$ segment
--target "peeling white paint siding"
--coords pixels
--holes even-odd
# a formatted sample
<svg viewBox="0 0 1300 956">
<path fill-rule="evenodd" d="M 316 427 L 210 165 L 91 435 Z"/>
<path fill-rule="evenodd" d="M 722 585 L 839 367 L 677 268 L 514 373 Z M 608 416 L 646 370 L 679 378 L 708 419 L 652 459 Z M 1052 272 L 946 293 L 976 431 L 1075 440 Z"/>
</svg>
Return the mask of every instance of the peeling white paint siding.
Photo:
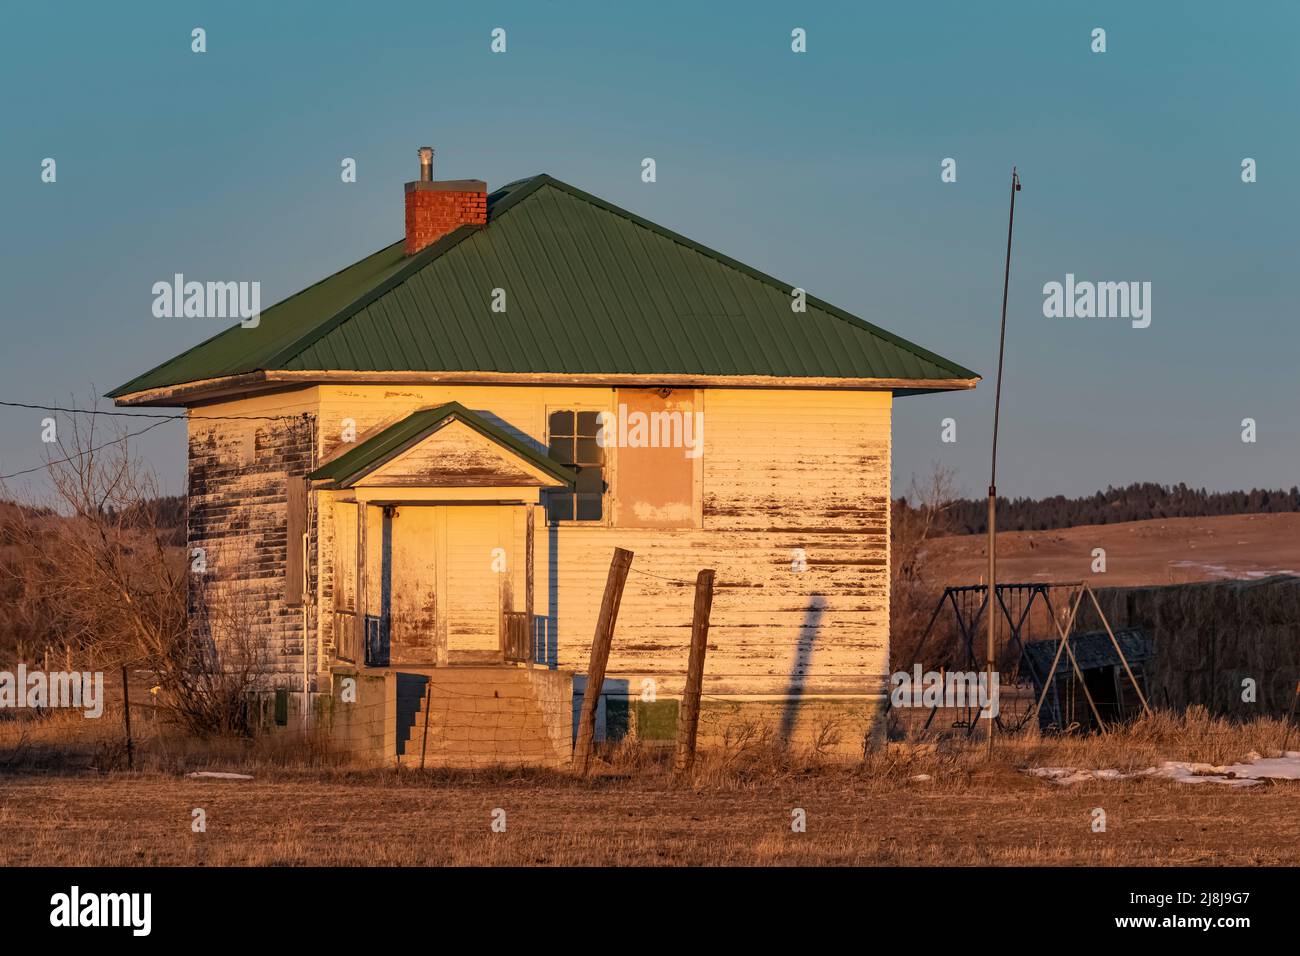
<svg viewBox="0 0 1300 956">
<path fill-rule="evenodd" d="M 584 672 L 612 549 L 620 545 L 637 553 L 622 604 L 609 675 L 660 675 L 670 686 L 680 678 L 686 653 L 696 571 L 707 566 L 718 570 L 705 688 L 712 693 L 783 693 L 792 688 L 807 692 L 876 693 L 886 675 L 888 651 L 888 558 L 891 395 L 880 392 L 710 389 L 704 392 L 705 434 L 699 528 L 678 530 L 628 529 L 574 524 L 538 529 L 535 609 L 550 633 L 545 639 L 549 663 Z M 360 439 L 416 410 L 453 400 L 491 417 L 543 448 L 547 411 L 563 408 L 613 409 L 615 390 L 602 388 L 447 386 L 415 387 L 322 386 L 321 421 L 355 420 Z M 321 428 L 323 456 L 335 450 L 338 428 Z M 808 571 L 792 571 L 795 548 L 806 552 Z M 557 563 L 553 574 L 547 556 L 553 547 Z"/>
<path fill-rule="evenodd" d="M 775 695 L 790 693 L 876 694 L 883 686 L 888 664 L 891 394 L 883 391 L 707 389 L 696 392 L 706 423 L 693 527 L 678 529 L 617 528 L 602 524 L 568 523 L 553 529 L 539 519 L 536 540 L 535 614 L 544 619 L 542 643 L 549 663 L 583 673 L 613 547 L 626 547 L 636 554 L 625 591 L 608 670 L 610 680 L 626 680 L 635 694 L 643 676 L 655 676 L 663 694 L 679 691 L 687 654 L 695 575 L 706 566 L 718 570 L 706 668 L 706 694 Z M 358 441 L 420 409 L 455 400 L 544 449 L 548 412 L 560 409 L 614 410 L 618 394 L 613 388 L 533 386 L 385 386 L 321 385 L 291 393 L 205 407 L 206 414 L 232 414 L 251 408 L 316 412 L 316 461 L 355 446 L 341 444 L 345 418 L 354 422 Z M 335 578 L 351 582 L 355 525 L 340 532 L 333 502 L 350 498 L 349 491 L 317 493 L 312 586 L 319 606 L 317 667 L 327 669 L 332 655 Z M 270 472 L 242 473 L 234 438 L 255 426 L 236 423 L 216 429 L 223 439 L 213 453 L 230 474 L 200 502 L 201 507 L 244 513 L 271 528 L 282 506 L 269 491 Z M 282 620 L 269 631 L 274 654 L 294 674 L 301 648 L 292 626 Z M 522 509 L 511 525 L 511 584 L 515 609 L 523 609 Z M 367 533 L 371 581 L 377 581 L 381 520 L 375 507 Z M 793 570 L 798 549 L 806 555 L 807 571 Z M 401 563 L 412 561 L 409 542 L 401 544 Z M 616 491 L 618 451 L 610 452 Z M 367 591 L 373 608 L 378 594 L 374 585 Z M 342 520 L 356 522 L 350 507 Z"/>
<path fill-rule="evenodd" d="M 194 549 L 202 549 L 205 571 L 190 571 L 191 626 L 201 630 L 205 625 L 196 610 L 206 600 L 211 628 L 222 651 L 224 634 L 237 629 L 255 636 L 263 655 L 260 664 L 267 683 L 299 689 L 302 681 L 304 628 L 302 608 L 285 604 L 285 565 L 287 550 L 287 492 L 289 476 L 303 476 L 313 467 L 313 420 L 302 415 L 315 415 L 318 399 L 315 387 L 273 396 L 263 396 L 192 408 L 187 424 L 188 442 L 187 482 L 188 490 L 187 540 L 193 564 Z M 308 621 L 308 673 L 314 676 L 322 666 L 314 619 Z M 313 570 L 316 564 L 314 548 L 307 565 Z"/>
<path fill-rule="evenodd" d="M 662 690 L 679 684 L 688 650 L 694 579 L 699 568 L 718 569 L 706 664 L 705 693 L 876 692 L 886 672 L 888 652 L 889 395 L 876 393 L 707 391 L 702 529 L 651 531 L 563 527 L 557 538 L 559 666 L 584 672 L 611 550 L 616 544 L 636 553 L 621 609 L 608 673 L 659 676 Z M 806 551 L 808 571 L 792 571 L 795 548 Z"/>
</svg>

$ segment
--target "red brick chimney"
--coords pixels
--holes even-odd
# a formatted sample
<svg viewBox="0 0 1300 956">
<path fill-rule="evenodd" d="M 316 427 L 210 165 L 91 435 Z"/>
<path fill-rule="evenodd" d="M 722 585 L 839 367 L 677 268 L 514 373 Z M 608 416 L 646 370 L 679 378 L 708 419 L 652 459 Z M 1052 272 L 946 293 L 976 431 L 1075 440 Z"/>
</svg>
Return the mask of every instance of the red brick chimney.
<svg viewBox="0 0 1300 956">
<path fill-rule="evenodd" d="M 412 255 L 464 224 L 486 225 L 487 211 L 486 182 L 477 180 L 432 181 L 433 147 L 419 148 L 420 164 L 420 180 L 405 184 L 405 254 Z"/>
</svg>

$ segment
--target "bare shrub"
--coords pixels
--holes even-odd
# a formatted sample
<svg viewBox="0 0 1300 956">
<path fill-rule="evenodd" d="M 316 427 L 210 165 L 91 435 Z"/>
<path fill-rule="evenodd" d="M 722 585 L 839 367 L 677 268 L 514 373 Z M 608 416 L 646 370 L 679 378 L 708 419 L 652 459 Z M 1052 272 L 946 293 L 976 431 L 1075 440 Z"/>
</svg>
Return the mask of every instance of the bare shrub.
<svg viewBox="0 0 1300 956">
<path fill-rule="evenodd" d="M 211 600 L 201 591 L 195 609 L 200 626 L 191 632 L 187 613 L 189 566 L 184 550 L 175 546 L 175 528 L 159 520 L 165 513 L 155 476 L 132 454 L 127 433 L 119 421 L 92 414 L 83 421 L 75 416 L 60 425 L 48 468 L 51 500 L 9 510 L 3 517 L 3 538 L 20 556 L 5 567 L 9 590 L 17 595 L 24 619 L 47 646 L 67 648 L 67 656 L 103 669 L 124 667 L 148 672 L 158 684 L 158 705 L 172 718 L 197 734 L 249 732 L 248 692 L 256 683 L 262 663 L 251 643 L 250 630 L 238 619 L 247 602 Z"/>
<path fill-rule="evenodd" d="M 928 477 L 922 481 L 914 476 L 907 495 L 894 501 L 891 516 L 891 565 L 890 630 L 891 669 L 908 669 L 915 663 L 918 646 L 943 586 L 941 571 L 935 564 L 931 542 L 949 530 L 948 511 L 956 497 L 954 480 L 955 472 L 936 463 Z M 950 666 L 956 646 L 956 636 L 947 619 L 942 614 L 926 647 L 927 662 L 935 666 Z"/>
<path fill-rule="evenodd" d="M 843 739 L 845 720 L 841 717 L 832 717 L 818 722 L 811 744 L 811 753 L 820 758 L 825 758 L 837 748 Z"/>
<path fill-rule="evenodd" d="M 753 719 L 736 719 L 728 722 L 723 731 L 722 763 L 729 766 L 747 756 L 775 748 L 777 743 L 775 731 L 767 722 Z"/>
<path fill-rule="evenodd" d="M 190 589 L 191 628 L 186 638 L 172 643 L 169 654 L 160 662 L 166 669 L 164 681 L 167 705 L 193 732 L 202 733 L 249 735 L 255 729 L 256 717 L 251 708 L 250 692 L 262 686 L 267 672 L 266 647 L 256 638 L 254 602 L 248 592 L 233 584 L 222 585 L 203 582 Z"/>
</svg>

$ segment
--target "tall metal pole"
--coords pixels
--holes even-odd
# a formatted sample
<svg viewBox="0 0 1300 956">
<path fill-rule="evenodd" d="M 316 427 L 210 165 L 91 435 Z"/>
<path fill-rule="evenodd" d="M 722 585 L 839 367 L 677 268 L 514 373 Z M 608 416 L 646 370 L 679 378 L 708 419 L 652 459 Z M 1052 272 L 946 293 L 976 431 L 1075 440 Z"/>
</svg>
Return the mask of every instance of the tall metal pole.
<svg viewBox="0 0 1300 956">
<path fill-rule="evenodd" d="M 997 601 L 996 580 L 996 477 L 997 447 L 1005 340 L 1009 277 L 1016 192 L 1020 190 L 1017 168 L 1013 166 L 1001 316 L 992 443 L 990 484 L 988 491 L 988 583 L 986 608 L 987 648 L 987 684 L 986 693 L 992 702 L 996 646 Z M 991 713 L 988 718 L 988 749 L 991 757 L 995 730 L 995 717 Z"/>
</svg>

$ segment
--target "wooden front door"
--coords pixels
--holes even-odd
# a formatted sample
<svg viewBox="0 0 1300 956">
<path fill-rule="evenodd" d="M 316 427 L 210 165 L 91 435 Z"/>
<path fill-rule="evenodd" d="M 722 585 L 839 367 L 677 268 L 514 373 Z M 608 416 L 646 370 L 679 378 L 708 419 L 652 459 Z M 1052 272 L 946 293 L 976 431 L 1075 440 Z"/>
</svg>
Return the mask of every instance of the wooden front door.
<svg viewBox="0 0 1300 956">
<path fill-rule="evenodd" d="M 438 571 L 440 563 L 436 545 L 436 514 L 433 508 L 398 505 L 394 510 L 385 546 L 389 553 L 384 563 L 385 588 L 388 592 L 388 633 L 391 665 L 438 663 L 439 648 L 437 627 L 439 604 Z"/>
<path fill-rule="evenodd" d="M 519 508 L 501 505 L 398 505 L 392 522 L 390 572 L 390 612 L 391 660 L 393 664 L 441 664 L 496 663 L 502 660 L 502 614 L 513 607 L 517 559 L 524 527 Z"/>
<path fill-rule="evenodd" d="M 453 506 L 441 509 L 445 514 L 444 550 L 446 555 L 446 645 L 449 663 L 493 662 L 501 660 L 501 639 L 502 585 L 510 560 L 509 542 L 502 540 L 500 515 L 503 509 L 491 506 Z"/>
</svg>

